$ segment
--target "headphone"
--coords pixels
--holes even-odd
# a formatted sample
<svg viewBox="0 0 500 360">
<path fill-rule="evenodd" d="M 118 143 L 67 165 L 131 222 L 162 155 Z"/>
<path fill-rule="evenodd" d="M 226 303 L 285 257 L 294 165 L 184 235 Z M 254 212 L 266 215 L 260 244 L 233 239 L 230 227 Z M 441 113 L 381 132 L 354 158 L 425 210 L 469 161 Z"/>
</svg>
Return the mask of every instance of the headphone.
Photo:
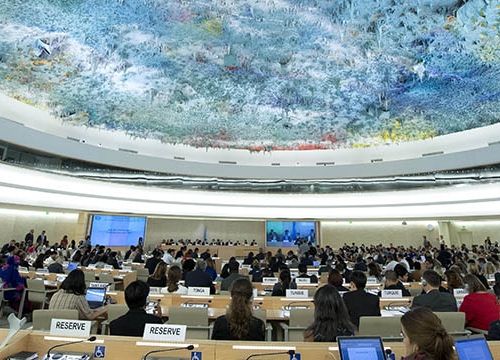
<svg viewBox="0 0 500 360">
<path fill-rule="evenodd" d="M 427 281 L 424 279 L 422 279 L 421 283 L 423 287 L 427 286 Z"/>
</svg>

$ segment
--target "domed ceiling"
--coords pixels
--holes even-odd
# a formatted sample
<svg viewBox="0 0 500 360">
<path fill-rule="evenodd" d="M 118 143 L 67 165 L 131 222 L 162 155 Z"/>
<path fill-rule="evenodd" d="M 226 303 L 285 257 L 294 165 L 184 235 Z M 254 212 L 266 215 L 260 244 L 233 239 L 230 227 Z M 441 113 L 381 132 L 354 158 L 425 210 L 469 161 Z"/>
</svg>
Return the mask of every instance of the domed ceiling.
<svg viewBox="0 0 500 360">
<path fill-rule="evenodd" d="M 65 121 L 83 126 L 123 130 L 134 136 L 159 139 L 167 143 L 206 147 L 248 149 L 252 151 L 353 148 L 423 139 L 498 123 L 500 116 L 500 1 L 405 0 L 255 0 L 249 1 L 83 0 L 0 1 L 0 91 L 16 99 L 47 110 Z"/>
</svg>

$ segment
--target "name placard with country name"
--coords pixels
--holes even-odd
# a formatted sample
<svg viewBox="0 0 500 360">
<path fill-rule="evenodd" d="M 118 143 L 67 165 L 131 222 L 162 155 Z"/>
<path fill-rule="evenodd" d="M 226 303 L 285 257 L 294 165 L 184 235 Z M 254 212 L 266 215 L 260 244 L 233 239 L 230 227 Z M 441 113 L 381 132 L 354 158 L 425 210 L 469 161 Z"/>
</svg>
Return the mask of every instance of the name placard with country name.
<svg viewBox="0 0 500 360">
<path fill-rule="evenodd" d="M 295 280 L 296 284 L 309 284 L 311 283 L 311 279 L 309 278 L 303 278 L 297 277 Z"/>
<path fill-rule="evenodd" d="M 278 282 L 278 278 L 274 277 L 263 277 L 262 279 L 262 283 L 265 284 L 274 284 Z"/>
<path fill-rule="evenodd" d="M 50 334 L 53 335 L 76 336 L 77 337 L 87 337 L 90 335 L 91 327 L 91 321 L 78 320 L 58 319 L 52 319 L 51 322 Z"/>
<path fill-rule="evenodd" d="M 455 288 L 457 289 L 453 289 L 453 295 L 456 297 L 466 297 L 464 296 L 468 295 L 468 291 L 462 288 Z"/>
<path fill-rule="evenodd" d="M 188 287 L 188 295 L 208 296 L 210 295 L 210 288 L 206 287 Z"/>
<path fill-rule="evenodd" d="M 143 340 L 158 341 L 170 341 L 181 342 L 185 341 L 187 325 L 157 324 L 146 324 L 143 335 Z"/>
<path fill-rule="evenodd" d="M 382 290 L 381 295 L 382 298 L 401 298 L 403 297 L 402 292 L 402 290 L 398 290 L 394 289 L 395 290 Z"/>
<path fill-rule="evenodd" d="M 306 289 L 287 289 L 286 292 L 286 298 L 308 298 L 308 290 Z"/>
</svg>

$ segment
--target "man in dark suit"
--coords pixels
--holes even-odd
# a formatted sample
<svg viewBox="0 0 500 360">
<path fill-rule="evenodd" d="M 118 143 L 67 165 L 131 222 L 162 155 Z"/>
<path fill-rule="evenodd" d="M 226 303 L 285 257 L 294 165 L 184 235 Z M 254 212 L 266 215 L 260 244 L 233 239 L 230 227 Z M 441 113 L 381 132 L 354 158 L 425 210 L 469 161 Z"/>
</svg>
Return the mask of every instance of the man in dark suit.
<svg viewBox="0 0 500 360">
<path fill-rule="evenodd" d="M 38 246 L 41 245 L 43 245 L 46 240 L 47 240 L 46 232 L 47 231 L 43 230 L 40 235 L 38 235 L 36 242 Z"/>
<path fill-rule="evenodd" d="M 301 263 L 298 265 L 298 269 L 299 275 L 298 274 L 297 278 L 308 278 L 310 279 L 310 283 L 318 283 L 318 279 L 316 275 L 308 275 L 307 270 L 307 266 L 305 263 Z"/>
<path fill-rule="evenodd" d="M 441 282 L 441 277 L 435 270 L 424 270 L 422 277 L 422 286 L 425 293 L 418 296 L 413 299 L 412 308 L 421 306 L 426 307 L 436 312 L 457 312 L 457 307 L 456 300 L 452 294 L 439 291 L 439 289 Z"/>
<path fill-rule="evenodd" d="M 161 315 L 161 307 L 157 306 L 154 311 L 154 315 L 145 313 L 146 304 L 149 293 L 149 285 L 142 281 L 134 281 L 125 289 L 125 300 L 130 310 L 124 315 L 110 322 L 110 335 L 143 337 L 145 325 L 149 323 L 152 324 L 162 324 Z"/>
<path fill-rule="evenodd" d="M 211 276 L 205 272 L 206 268 L 206 262 L 201 259 L 197 261 L 195 270 L 190 271 L 186 273 L 185 278 L 185 287 L 206 287 L 210 288 L 210 293 L 215 295 L 215 288 L 213 284 Z"/>
<path fill-rule="evenodd" d="M 30 246 L 33 245 L 34 237 L 34 229 L 31 229 L 25 236 L 25 242 L 26 246 Z"/>
<path fill-rule="evenodd" d="M 157 264 L 161 262 L 163 254 L 161 250 L 155 249 L 152 254 L 153 256 L 146 261 L 145 266 L 148 270 L 151 276 L 154 272 L 156 268 Z"/>
<path fill-rule="evenodd" d="M 351 281 L 350 283 L 351 291 L 344 294 L 343 299 L 347 307 L 352 323 L 359 328 L 359 318 L 362 316 L 381 316 L 380 309 L 380 302 L 378 296 L 366 292 L 364 289 L 366 285 L 367 279 L 366 275 L 360 271 L 353 271 L 351 275 Z"/>
</svg>

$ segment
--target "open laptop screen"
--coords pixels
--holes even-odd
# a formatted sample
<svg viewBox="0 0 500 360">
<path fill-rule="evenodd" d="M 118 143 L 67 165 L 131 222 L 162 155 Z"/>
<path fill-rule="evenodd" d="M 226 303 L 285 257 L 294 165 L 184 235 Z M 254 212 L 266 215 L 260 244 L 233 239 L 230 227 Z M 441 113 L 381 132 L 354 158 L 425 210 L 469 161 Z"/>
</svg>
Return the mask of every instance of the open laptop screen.
<svg viewBox="0 0 500 360">
<path fill-rule="evenodd" d="M 91 287 L 87 289 L 86 295 L 86 299 L 90 307 L 93 309 L 97 308 L 103 305 L 104 303 L 106 292 L 106 287 L 100 288 Z"/>
<path fill-rule="evenodd" d="M 354 337 L 339 337 L 337 338 L 341 360 L 385 360 L 386 358 L 381 338 L 379 337 L 364 337 L 356 336 Z"/>
<path fill-rule="evenodd" d="M 77 268 L 78 268 L 79 263 L 77 262 L 70 262 L 68 265 L 67 270 L 71 271 Z"/>
<path fill-rule="evenodd" d="M 492 356 L 485 338 L 483 336 L 479 337 L 470 338 L 466 339 L 456 340 L 455 345 L 458 356 L 460 360 L 493 360 Z"/>
</svg>

